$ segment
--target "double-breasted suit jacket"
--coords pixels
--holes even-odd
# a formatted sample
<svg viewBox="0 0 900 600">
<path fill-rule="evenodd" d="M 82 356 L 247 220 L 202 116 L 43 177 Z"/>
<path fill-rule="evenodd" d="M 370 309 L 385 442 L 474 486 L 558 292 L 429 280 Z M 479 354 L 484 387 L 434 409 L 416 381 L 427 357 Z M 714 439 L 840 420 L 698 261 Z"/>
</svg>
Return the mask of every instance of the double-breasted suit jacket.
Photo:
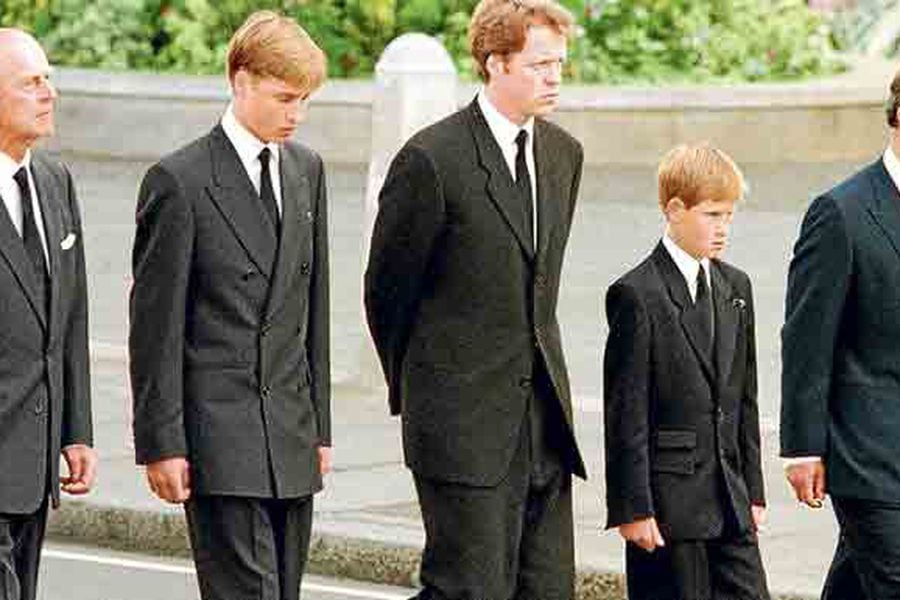
<svg viewBox="0 0 900 600">
<path fill-rule="evenodd" d="M 49 493 L 55 505 L 60 495 L 57 480 L 61 447 L 74 444 L 92 444 L 88 339 L 88 311 L 82 228 L 73 182 L 66 168 L 39 151 L 32 151 L 30 166 L 40 205 L 45 231 L 49 273 L 49 305 L 43 306 L 39 296 L 37 274 L 28 259 L 22 239 L 5 208 L 0 208 L 0 380 L 0 513 L 30 513 L 36 511 Z"/>
<path fill-rule="evenodd" d="M 131 293 L 130 364 L 134 399 L 134 430 L 137 462 L 145 463 L 180 455 L 189 458 L 193 494 L 288 498 L 309 495 L 322 487 L 316 447 L 330 444 L 327 221 L 324 173 L 320 157 L 299 144 L 287 143 L 281 146 L 280 172 L 283 207 L 280 239 L 266 216 L 260 200 L 238 156 L 221 127 L 164 159 L 149 170 L 140 189 L 133 260 L 134 281 Z"/>
<path fill-rule="evenodd" d="M 571 400 L 556 311 L 561 266 L 575 204 L 582 163 L 581 145 L 557 126 L 538 118 L 534 126 L 538 231 L 536 248 L 529 234 L 523 206 L 501 152 L 475 100 L 469 106 L 414 135 L 394 159 L 381 194 L 365 282 L 365 298 L 368 321 L 388 384 L 391 413 L 402 415 L 405 461 L 415 474 L 434 480 L 481 486 L 497 485 L 507 471 L 525 420 L 535 361 L 542 361 L 552 383 L 551 402 L 557 402 L 564 421 L 561 459 L 568 470 L 582 476 L 586 475 L 573 433 Z"/>
<path fill-rule="evenodd" d="M 719 535 L 727 523 L 736 523 L 742 532 L 751 529 L 751 504 L 764 504 L 758 420 L 753 305 L 750 281 L 745 273 L 721 261 L 710 261 L 715 340 L 711 357 L 704 350 L 686 281 L 661 242 L 649 257 L 610 286 L 605 299 L 609 330 L 604 359 L 605 446 L 608 524 L 609 528 L 654 515 L 666 539 L 709 539 Z"/>
</svg>

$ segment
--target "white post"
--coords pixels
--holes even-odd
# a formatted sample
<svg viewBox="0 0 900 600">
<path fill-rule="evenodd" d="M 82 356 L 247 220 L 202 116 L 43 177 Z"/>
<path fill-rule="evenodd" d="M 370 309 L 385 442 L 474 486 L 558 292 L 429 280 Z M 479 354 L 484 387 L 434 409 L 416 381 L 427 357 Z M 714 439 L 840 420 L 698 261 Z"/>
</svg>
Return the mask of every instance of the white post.
<svg viewBox="0 0 900 600">
<path fill-rule="evenodd" d="M 363 231 L 363 260 L 367 261 L 371 234 L 378 206 L 378 196 L 392 159 L 409 137 L 422 128 L 448 115 L 458 108 L 456 97 L 457 73 L 450 55 L 438 40 L 422 33 L 407 33 L 393 40 L 385 49 L 376 66 L 372 118 L 372 144 L 365 195 L 365 219 Z M 360 382 L 369 387 L 383 385 L 383 379 L 371 340 L 367 337 L 361 356 Z"/>
</svg>

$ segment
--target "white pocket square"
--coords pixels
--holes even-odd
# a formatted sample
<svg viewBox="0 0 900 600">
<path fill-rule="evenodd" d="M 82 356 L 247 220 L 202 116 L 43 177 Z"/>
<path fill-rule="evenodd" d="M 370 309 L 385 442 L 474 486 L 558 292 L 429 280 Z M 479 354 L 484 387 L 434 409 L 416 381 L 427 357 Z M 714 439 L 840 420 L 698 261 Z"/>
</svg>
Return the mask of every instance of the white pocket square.
<svg viewBox="0 0 900 600">
<path fill-rule="evenodd" d="M 73 247 L 76 241 L 77 237 L 75 233 L 70 233 L 61 241 L 60 246 L 63 251 L 68 250 Z"/>
</svg>

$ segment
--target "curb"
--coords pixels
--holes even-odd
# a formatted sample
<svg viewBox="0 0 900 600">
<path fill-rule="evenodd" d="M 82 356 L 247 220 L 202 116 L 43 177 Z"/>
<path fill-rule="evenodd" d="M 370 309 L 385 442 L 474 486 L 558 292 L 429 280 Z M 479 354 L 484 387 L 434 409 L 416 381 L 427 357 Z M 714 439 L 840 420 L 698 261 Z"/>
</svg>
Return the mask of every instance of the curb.
<svg viewBox="0 0 900 600">
<path fill-rule="evenodd" d="M 173 557 L 191 558 L 190 546 L 183 515 L 179 512 L 161 512 L 97 505 L 86 502 L 68 501 L 50 514 L 47 530 L 48 539 L 117 550 Z M 364 539 L 318 534 L 314 530 L 306 571 L 313 574 L 398 586 L 416 587 L 418 579 L 420 549 L 409 546 L 387 544 Z M 576 600 L 624 600 L 624 577 L 620 574 L 584 570 L 577 573 Z M 811 600 L 798 596 L 779 596 L 777 600 Z"/>
</svg>

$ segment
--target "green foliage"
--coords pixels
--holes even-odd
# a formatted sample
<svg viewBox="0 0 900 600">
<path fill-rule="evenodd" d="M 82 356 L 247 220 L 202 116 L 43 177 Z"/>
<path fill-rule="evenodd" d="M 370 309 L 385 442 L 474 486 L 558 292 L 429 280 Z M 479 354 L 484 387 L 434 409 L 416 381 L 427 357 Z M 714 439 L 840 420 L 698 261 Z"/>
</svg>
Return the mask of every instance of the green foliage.
<svg viewBox="0 0 900 600">
<path fill-rule="evenodd" d="M 623 81 L 635 80 L 654 81 L 681 80 L 695 81 L 714 80 L 763 80 L 796 78 L 835 70 L 838 66 L 833 59 L 828 29 L 817 14 L 810 11 L 802 0 L 608 0 L 588 3 L 583 20 L 585 36 L 576 41 L 574 75 L 586 80 Z"/>
<path fill-rule="evenodd" d="M 477 0 L 0 0 L 0 24 L 28 28 L 42 40 L 55 64 L 221 74 L 229 37 L 252 10 L 270 8 L 295 17 L 328 54 L 330 75 L 340 77 L 366 76 L 373 71 L 376 60 L 390 40 L 406 31 L 421 31 L 438 37 L 452 54 L 463 77 L 474 77 L 474 67 L 468 54 L 467 25 Z M 833 37 L 826 23 L 801 0 L 561 0 L 579 20 L 570 48 L 569 79 L 585 82 L 755 80 L 790 79 L 834 71 L 838 66 L 833 57 Z"/>
</svg>

